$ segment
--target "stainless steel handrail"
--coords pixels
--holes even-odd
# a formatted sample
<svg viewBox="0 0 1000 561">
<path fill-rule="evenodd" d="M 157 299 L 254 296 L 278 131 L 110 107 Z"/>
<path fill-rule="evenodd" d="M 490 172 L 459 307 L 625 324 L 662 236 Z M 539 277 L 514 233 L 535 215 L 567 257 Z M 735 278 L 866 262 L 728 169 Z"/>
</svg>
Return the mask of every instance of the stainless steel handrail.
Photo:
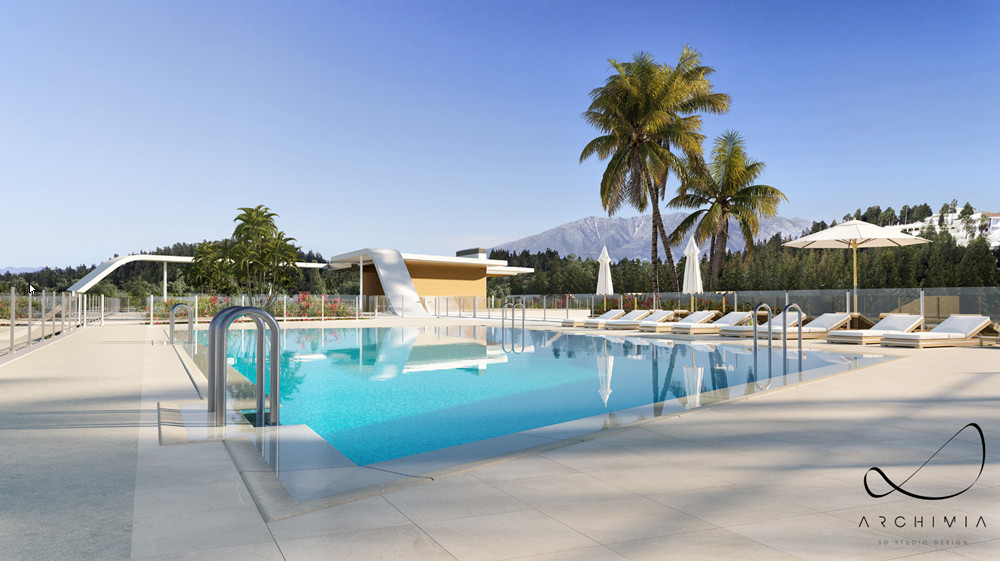
<svg viewBox="0 0 1000 561">
<path fill-rule="evenodd" d="M 275 318 L 261 308 L 237 306 L 223 310 L 214 317 L 209 327 L 209 376 L 208 411 L 215 413 L 215 424 L 220 427 L 225 425 L 226 396 L 225 387 L 227 338 L 230 325 L 239 317 L 248 316 L 255 321 L 257 329 L 257 358 L 256 362 L 257 406 L 256 426 L 263 426 L 265 413 L 264 404 L 264 328 L 270 329 L 270 425 L 278 425 L 280 421 L 279 400 L 279 380 L 280 328 Z"/>
<path fill-rule="evenodd" d="M 786 319 L 782 328 L 782 337 L 783 359 L 784 374 L 787 374 L 787 322 L 788 312 L 793 308 L 798 314 L 798 320 L 797 324 L 798 332 L 798 350 L 799 370 L 801 373 L 802 367 L 802 331 L 803 313 L 800 307 L 795 302 L 787 305 L 783 308 L 782 313 Z"/>
<path fill-rule="evenodd" d="M 188 322 L 189 338 L 192 343 L 194 339 L 194 310 L 188 303 L 179 303 L 172 306 L 169 313 L 169 336 L 170 344 L 174 344 L 175 340 L 174 336 L 175 330 L 175 313 L 178 308 L 186 308 L 188 313 Z"/>
<path fill-rule="evenodd" d="M 523 352 L 526 348 L 526 336 L 525 323 L 526 309 L 523 303 L 515 303 L 508 302 L 502 307 L 501 328 L 501 351 L 510 353 Z M 516 319 L 515 310 L 520 306 L 522 313 L 522 325 L 521 329 L 522 339 L 522 343 L 520 351 L 516 351 L 514 339 L 514 331 L 516 328 Z M 509 352 L 506 348 L 506 309 L 511 308 L 511 345 Z"/>
<path fill-rule="evenodd" d="M 773 311 L 769 305 L 765 303 L 761 303 L 754 308 L 751 319 L 753 327 L 753 344 L 754 370 L 755 378 L 759 378 L 759 371 L 757 362 L 758 358 L 757 327 L 757 312 L 763 308 L 767 310 L 768 340 L 768 357 L 769 369 L 768 384 L 763 388 L 760 387 L 756 379 L 755 380 L 755 386 L 762 390 L 769 389 L 771 384 L 773 347 L 772 330 L 772 325 Z"/>
</svg>

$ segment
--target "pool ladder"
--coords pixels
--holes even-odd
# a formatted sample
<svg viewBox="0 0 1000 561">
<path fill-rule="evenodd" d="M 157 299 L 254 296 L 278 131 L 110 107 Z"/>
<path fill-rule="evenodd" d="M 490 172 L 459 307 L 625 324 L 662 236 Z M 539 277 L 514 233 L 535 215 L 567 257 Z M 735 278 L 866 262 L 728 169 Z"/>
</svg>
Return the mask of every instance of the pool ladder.
<svg viewBox="0 0 1000 561">
<path fill-rule="evenodd" d="M 768 384 L 762 388 L 755 382 L 758 388 L 763 390 L 769 388 L 771 384 L 773 337 L 772 326 L 772 309 L 767 303 L 761 303 L 754 308 L 752 316 L 753 326 L 753 342 L 754 368 L 755 376 L 759 371 L 757 364 L 757 353 L 758 347 L 757 338 L 758 332 L 757 315 L 759 310 L 763 309 L 767 310 L 769 379 Z M 794 309 L 798 315 L 797 329 L 798 333 L 798 352 L 799 372 L 802 372 L 802 322 L 803 312 L 797 304 L 791 303 L 783 308 L 781 314 L 787 318 L 787 313 Z M 788 375 L 787 348 L 787 320 L 782 327 L 783 374 Z"/>
<path fill-rule="evenodd" d="M 516 304 L 508 302 L 502 307 L 501 328 L 501 350 L 504 352 L 517 353 L 524 352 L 526 347 L 525 340 L 526 335 L 525 322 L 526 309 L 523 303 Z M 521 318 L 522 322 L 521 329 L 521 347 L 519 351 L 515 349 L 515 338 L 514 334 L 516 325 L 516 319 L 515 312 L 517 308 L 521 308 Z M 506 347 L 506 314 L 508 307 L 511 311 L 511 337 L 510 350 L 508 351 Z"/>
<path fill-rule="evenodd" d="M 172 306 L 169 313 L 169 339 L 172 346 L 175 342 L 175 315 L 177 310 L 181 308 L 186 308 L 188 316 L 188 325 L 189 341 L 194 342 L 194 310 L 188 303 L 179 303 Z"/>
<path fill-rule="evenodd" d="M 229 326 L 238 318 L 247 316 L 255 322 L 257 330 L 256 361 L 256 411 L 255 426 L 260 427 L 265 425 L 265 391 L 264 359 L 265 355 L 265 328 L 270 331 L 269 359 L 270 373 L 270 404 L 269 425 L 279 425 L 279 382 L 280 328 L 275 318 L 263 309 L 245 306 L 233 306 L 225 309 L 215 315 L 209 326 L 209 338 L 208 343 L 209 359 L 207 411 L 214 414 L 215 426 L 224 426 L 226 422 L 226 391 L 225 387 L 227 370 L 226 353 Z"/>
</svg>

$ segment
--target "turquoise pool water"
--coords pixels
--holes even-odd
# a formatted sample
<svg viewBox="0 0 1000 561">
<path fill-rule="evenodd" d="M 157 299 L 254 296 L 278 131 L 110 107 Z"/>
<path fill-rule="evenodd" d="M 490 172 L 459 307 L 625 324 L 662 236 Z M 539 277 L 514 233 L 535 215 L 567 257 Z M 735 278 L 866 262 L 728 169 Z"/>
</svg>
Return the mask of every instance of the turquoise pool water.
<svg viewBox="0 0 1000 561">
<path fill-rule="evenodd" d="M 799 357 L 796 349 L 789 349 L 787 364 L 778 348 L 769 359 L 766 346 L 759 347 L 756 370 L 752 348 L 746 343 L 709 345 L 625 337 L 606 337 L 531 330 L 505 333 L 503 342 L 499 328 L 465 326 L 432 328 L 289 329 L 282 332 L 281 373 L 281 424 L 305 424 L 359 466 L 603 414 L 613 426 L 616 412 L 652 404 L 651 415 L 699 406 L 878 362 L 884 357 L 808 351 Z M 231 332 L 228 353 L 232 366 L 252 380 L 255 375 L 253 356 L 255 332 Z"/>
</svg>

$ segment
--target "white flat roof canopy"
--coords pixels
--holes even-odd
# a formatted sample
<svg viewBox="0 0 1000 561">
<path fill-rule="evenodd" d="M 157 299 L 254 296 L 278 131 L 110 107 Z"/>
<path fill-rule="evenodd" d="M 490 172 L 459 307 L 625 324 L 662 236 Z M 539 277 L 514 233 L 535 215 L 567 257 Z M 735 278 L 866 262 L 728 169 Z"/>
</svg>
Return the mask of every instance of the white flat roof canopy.
<svg viewBox="0 0 1000 561">
<path fill-rule="evenodd" d="M 488 276 L 505 276 L 534 272 L 533 268 L 508 266 L 506 260 L 484 259 L 476 257 L 458 257 L 408 253 L 399 253 L 406 263 L 416 263 L 476 267 L 486 267 Z M 328 265 L 331 269 L 340 270 L 356 267 L 360 262 L 367 266 L 372 264 L 370 253 L 371 250 L 366 248 L 330 257 Z"/>
</svg>

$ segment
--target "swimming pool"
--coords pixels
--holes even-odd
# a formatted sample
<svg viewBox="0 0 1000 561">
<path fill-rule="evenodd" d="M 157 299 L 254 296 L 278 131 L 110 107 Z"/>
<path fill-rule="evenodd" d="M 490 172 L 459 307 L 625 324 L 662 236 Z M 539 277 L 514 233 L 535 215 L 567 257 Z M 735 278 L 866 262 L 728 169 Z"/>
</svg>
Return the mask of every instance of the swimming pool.
<svg viewBox="0 0 1000 561">
<path fill-rule="evenodd" d="M 761 346 L 755 359 L 750 344 L 702 344 L 649 338 L 604 336 L 535 330 L 514 333 L 484 326 L 432 327 L 292 329 L 282 331 L 281 376 L 282 425 L 304 424 L 356 464 L 362 466 L 581 419 L 603 415 L 603 427 L 618 425 L 617 413 L 645 406 L 650 417 L 700 406 L 876 363 L 886 358 L 875 355 L 848 355 L 808 350 L 800 357 L 792 347 L 784 364 L 781 350 Z M 254 332 L 231 332 L 227 353 L 234 368 L 250 379 L 254 379 Z"/>
</svg>

